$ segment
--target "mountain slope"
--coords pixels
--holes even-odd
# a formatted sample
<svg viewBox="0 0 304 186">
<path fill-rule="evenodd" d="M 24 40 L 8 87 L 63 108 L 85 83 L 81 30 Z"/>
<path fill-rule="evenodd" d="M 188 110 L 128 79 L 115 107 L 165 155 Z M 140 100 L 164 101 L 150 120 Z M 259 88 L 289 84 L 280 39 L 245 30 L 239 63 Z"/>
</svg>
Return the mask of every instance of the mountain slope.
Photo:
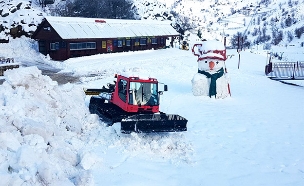
<svg viewBox="0 0 304 186">
<path fill-rule="evenodd" d="M 212 0 L 182 0 L 176 1 L 154 0 L 148 0 L 144 1 L 138 0 L 134 0 L 134 3 L 142 14 L 142 18 L 147 19 L 160 19 L 155 17 L 155 15 L 172 14 L 174 15 L 173 23 L 188 22 L 183 29 L 188 30 L 197 35 L 199 29 L 202 33 L 202 37 L 206 39 L 215 38 L 221 40 L 225 37 L 229 39 L 239 32 L 244 35 L 247 35 L 252 44 L 259 43 L 270 43 L 278 36 L 274 33 L 282 31 L 283 35 L 282 42 L 287 43 L 294 39 L 294 33 L 297 28 L 303 27 L 304 21 L 304 13 L 300 10 L 303 10 L 304 6 L 303 2 L 287 0 L 272 1 L 270 0 L 264 0 L 253 2 L 249 0 L 226 1 Z M 170 9 L 166 10 L 157 7 L 166 7 Z M 160 16 L 163 19 L 167 16 Z M 269 36 L 267 41 L 265 36 Z"/>
</svg>

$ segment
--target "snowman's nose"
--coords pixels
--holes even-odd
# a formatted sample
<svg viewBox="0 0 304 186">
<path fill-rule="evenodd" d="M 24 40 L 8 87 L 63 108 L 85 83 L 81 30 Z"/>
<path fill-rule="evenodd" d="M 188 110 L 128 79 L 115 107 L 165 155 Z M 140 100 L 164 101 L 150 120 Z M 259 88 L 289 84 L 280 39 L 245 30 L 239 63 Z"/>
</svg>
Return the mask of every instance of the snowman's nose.
<svg viewBox="0 0 304 186">
<path fill-rule="evenodd" d="M 215 64 L 212 60 L 211 62 L 210 60 L 209 65 L 210 70 L 214 70 L 213 69 L 215 65 Z"/>
</svg>

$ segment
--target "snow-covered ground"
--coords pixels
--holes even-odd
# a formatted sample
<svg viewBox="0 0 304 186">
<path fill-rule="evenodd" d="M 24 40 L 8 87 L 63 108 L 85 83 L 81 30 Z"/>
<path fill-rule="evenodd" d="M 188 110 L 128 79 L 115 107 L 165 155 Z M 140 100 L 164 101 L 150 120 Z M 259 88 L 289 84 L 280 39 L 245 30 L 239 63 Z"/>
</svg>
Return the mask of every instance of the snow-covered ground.
<svg viewBox="0 0 304 186">
<path fill-rule="evenodd" d="M 265 185 L 269 186 L 288 185 L 299 186 L 304 185 L 304 96 L 303 81 L 297 81 L 301 86 L 292 86 L 268 79 L 263 72 L 267 59 L 266 51 L 242 51 L 240 64 L 238 69 L 238 53 L 234 50 L 227 50 L 229 57 L 226 62 L 229 77 L 232 96 L 224 99 L 217 99 L 206 97 L 194 97 L 191 91 L 191 80 L 197 71 L 196 57 L 190 51 L 180 50 L 176 48 L 90 56 L 70 59 L 64 62 L 53 62 L 31 50 L 25 53 L 16 48 L 16 61 L 23 62 L 32 59 L 61 68 L 63 72 L 71 72 L 76 76 L 82 76 L 80 83 L 59 85 L 48 77 L 42 75 L 36 67 L 25 67 L 5 72 L 5 81 L 0 87 L 0 178 L 3 185 L 84 185 L 168 185 L 172 186 L 195 185 Z M 178 114 L 188 119 L 188 131 L 179 133 L 132 134 L 121 134 L 119 122 L 110 127 L 99 121 L 97 116 L 89 114 L 88 107 L 89 96 L 84 95 L 82 88 L 98 88 L 114 80 L 114 74 L 125 71 L 144 74 L 155 78 L 168 85 L 169 91 L 162 94 L 160 110 L 169 114 Z M 0 57 L 10 52 L 5 53 L 0 51 Z"/>
</svg>

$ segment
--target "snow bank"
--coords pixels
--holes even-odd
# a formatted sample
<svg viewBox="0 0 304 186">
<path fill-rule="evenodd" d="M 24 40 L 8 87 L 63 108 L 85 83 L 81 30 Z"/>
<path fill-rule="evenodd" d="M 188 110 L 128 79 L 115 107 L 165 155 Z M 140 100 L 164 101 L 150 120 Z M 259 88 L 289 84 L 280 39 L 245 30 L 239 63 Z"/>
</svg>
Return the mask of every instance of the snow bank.
<svg viewBox="0 0 304 186">
<path fill-rule="evenodd" d="M 34 67 L 30 67 L 11 70 L 6 71 L 4 75 L 6 80 L 0 88 L 0 176 L 4 185 L 69 185 L 93 185 L 90 169 L 97 160 L 94 155 L 86 153 L 84 135 L 88 132 L 98 123 L 98 117 L 90 114 L 85 104 L 85 95 L 80 87 L 70 84 L 59 86 L 47 76 L 41 75 L 41 71 Z M 90 156 L 90 161 L 86 160 Z"/>
<path fill-rule="evenodd" d="M 0 57 L 10 58 L 14 58 L 14 62 L 20 64 L 20 66 L 43 66 L 46 68 L 54 67 L 57 68 L 63 68 L 61 67 L 65 65 L 60 62 L 52 61 L 49 56 L 46 56 L 40 53 L 38 49 L 38 42 L 32 39 L 22 36 L 22 37 L 14 39 L 10 39 L 8 43 L 1 43 L 0 46 Z M 0 78 L 2 78 L 1 75 Z"/>
</svg>

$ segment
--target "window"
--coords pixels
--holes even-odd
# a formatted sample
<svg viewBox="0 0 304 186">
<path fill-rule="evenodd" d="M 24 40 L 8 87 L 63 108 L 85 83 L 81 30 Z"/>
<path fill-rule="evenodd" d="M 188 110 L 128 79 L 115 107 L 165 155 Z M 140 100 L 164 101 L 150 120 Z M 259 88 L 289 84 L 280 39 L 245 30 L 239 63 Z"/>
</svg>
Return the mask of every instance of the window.
<svg viewBox="0 0 304 186">
<path fill-rule="evenodd" d="M 113 42 L 113 46 L 117 47 L 118 43 L 118 40 L 114 40 Z"/>
<path fill-rule="evenodd" d="M 134 43 L 135 41 L 134 45 L 136 46 L 140 45 L 139 44 L 140 39 L 139 38 L 135 38 Z"/>
<path fill-rule="evenodd" d="M 83 50 L 92 49 L 96 49 L 96 42 L 82 42 L 80 43 L 70 43 L 70 50 Z"/>
<path fill-rule="evenodd" d="M 131 40 L 126 40 L 126 46 L 131 46 Z"/>
<path fill-rule="evenodd" d="M 60 42 L 60 48 L 66 48 L 66 43 L 67 42 L 64 41 Z"/>
<path fill-rule="evenodd" d="M 51 32 L 51 27 L 49 26 L 47 27 L 43 27 L 43 30 L 46 31 Z"/>
<path fill-rule="evenodd" d="M 157 44 L 157 40 L 158 42 L 157 38 L 152 38 L 152 44 Z"/>
<path fill-rule="evenodd" d="M 140 45 L 146 45 L 147 43 L 147 39 L 145 38 L 141 38 L 140 41 Z"/>
<path fill-rule="evenodd" d="M 122 47 L 123 45 L 123 41 L 122 40 L 118 40 L 118 47 Z"/>
<path fill-rule="evenodd" d="M 96 43 L 94 42 L 88 42 L 86 47 L 88 48 L 86 49 L 96 49 Z"/>
<path fill-rule="evenodd" d="M 50 50 L 59 50 L 59 42 L 53 42 L 55 43 L 50 43 Z"/>
<path fill-rule="evenodd" d="M 39 42 L 38 40 L 39 46 L 39 52 L 45 54 L 46 56 L 46 48 L 45 44 L 46 42 L 42 40 L 40 40 Z"/>
<path fill-rule="evenodd" d="M 125 102 L 126 102 L 127 96 L 127 81 L 122 79 L 118 82 L 118 94 L 121 100 Z"/>
<path fill-rule="evenodd" d="M 164 44 L 164 38 L 160 38 L 160 43 L 163 44 Z"/>
<path fill-rule="evenodd" d="M 50 43 L 50 50 L 55 50 L 55 43 Z"/>
<path fill-rule="evenodd" d="M 77 43 L 70 43 L 70 50 L 77 50 Z"/>
<path fill-rule="evenodd" d="M 148 83 L 134 82 L 130 82 L 129 100 L 129 104 L 138 105 L 148 105 L 152 106 L 160 104 L 159 103 L 158 95 L 157 84 L 155 83 Z"/>
</svg>

